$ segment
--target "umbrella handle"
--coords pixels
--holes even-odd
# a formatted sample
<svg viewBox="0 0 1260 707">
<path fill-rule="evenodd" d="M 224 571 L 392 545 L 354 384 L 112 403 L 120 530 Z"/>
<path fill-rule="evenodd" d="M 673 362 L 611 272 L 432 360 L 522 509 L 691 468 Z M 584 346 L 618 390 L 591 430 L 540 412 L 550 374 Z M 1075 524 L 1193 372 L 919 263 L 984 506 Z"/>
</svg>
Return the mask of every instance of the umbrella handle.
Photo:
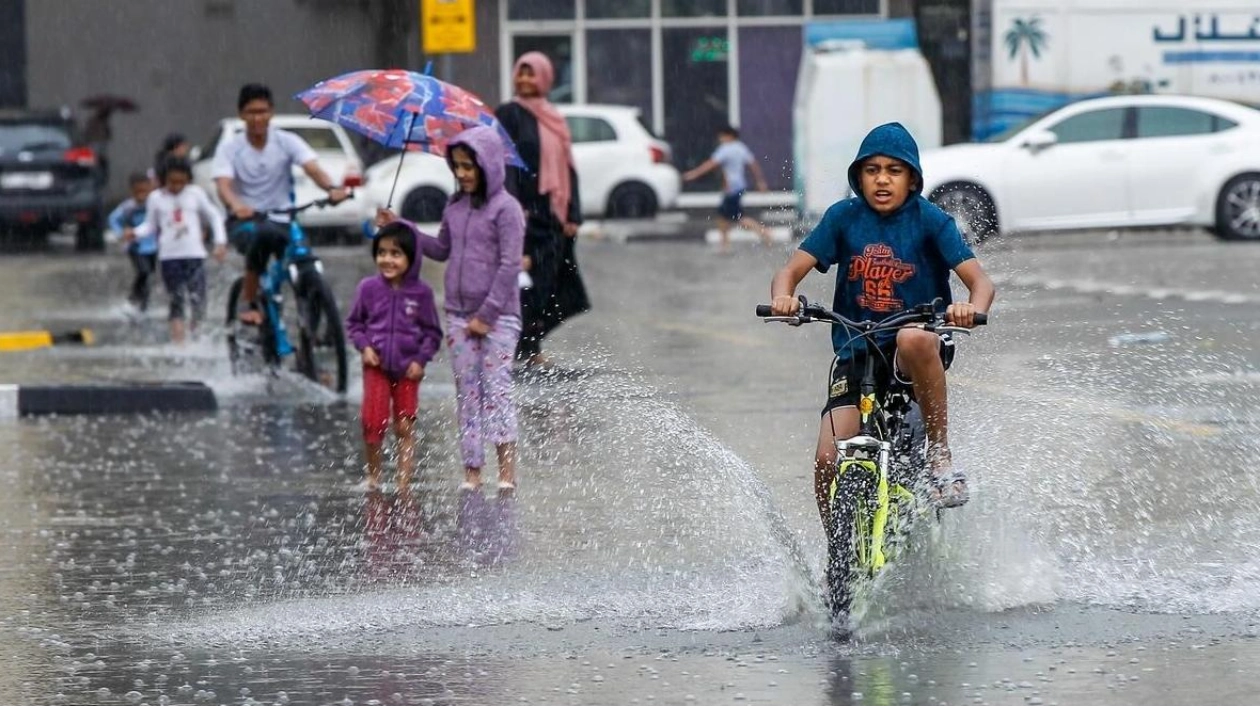
<svg viewBox="0 0 1260 707">
<path fill-rule="evenodd" d="M 401 171 L 402 164 L 407 151 L 408 138 L 410 137 L 417 115 L 417 111 L 411 111 L 408 128 L 402 143 L 402 152 L 388 199 L 386 209 L 389 210 L 392 208 L 392 201 Z"/>
</svg>

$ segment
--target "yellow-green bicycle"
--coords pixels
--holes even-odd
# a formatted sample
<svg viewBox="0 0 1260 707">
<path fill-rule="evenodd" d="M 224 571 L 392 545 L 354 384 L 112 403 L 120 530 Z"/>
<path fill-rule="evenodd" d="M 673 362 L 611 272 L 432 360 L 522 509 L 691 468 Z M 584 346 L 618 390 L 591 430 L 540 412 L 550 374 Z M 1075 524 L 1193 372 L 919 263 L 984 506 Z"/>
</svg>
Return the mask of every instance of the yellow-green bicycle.
<svg viewBox="0 0 1260 707">
<path fill-rule="evenodd" d="M 875 335 L 913 325 L 942 335 L 970 333 L 969 329 L 946 325 L 940 300 L 900 312 L 879 321 L 853 321 L 801 296 L 796 316 L 772 316 L 769 305 L 758 305 L 756 313 L 766 321 L 797 325 L 819 321 L 843 327 L 851 334 L 850 343 L 864 337 L 872 351 L 865 358 L 858 399 L 859 429 L 857 436 L 836 440 L 837 462 L 828 490 L 830 514 L 828 522 L 827 600 L 833 623 L 846 618 L 859 583 L 874 577 L 902 551 L 912 524 L 935 509 L 927 499 L 926 434 L 922 416 L 909 386 L 894 378 L 884 391 L 877 388 Z M 987 324 L 987 314 L 976 313 L 975 324 Z"/>
</svg>

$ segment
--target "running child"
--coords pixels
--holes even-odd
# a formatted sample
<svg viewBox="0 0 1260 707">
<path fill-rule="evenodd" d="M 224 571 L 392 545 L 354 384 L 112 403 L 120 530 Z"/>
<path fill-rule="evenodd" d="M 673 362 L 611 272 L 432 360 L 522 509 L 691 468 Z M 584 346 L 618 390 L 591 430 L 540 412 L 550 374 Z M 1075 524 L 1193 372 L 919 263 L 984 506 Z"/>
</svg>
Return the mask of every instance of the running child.
<svg viewBox="0 0 1260 707">
<path fill-rule="evenodd" d="M 151 297 L 151 279 L 157 268 L 157 239 L 151 236 L 144 238 L 126 240 L 126 252 L 133 268 L 134 275 L 127 302 L 141 314 L 147 311 Z M 140 226 L 145 220 L 147 199 L 153 190 L 153 184 L 146 174 L 137 172 L 130 175 L 128 180 L 131 196 L 122 202 L 109 214 L 108 221 L 112 240 L 124 239 L 129 230 Z"/>
<path fill-rule="evenodd" d="M 517 417 L 513 396 L 512 367 L 521 328 L 518 278 L 521 271 L 526 219 L 520 205 L 505 188 L 505 156 L 503 142 L 492 127 L 476 127 L 459 134 L 448 146 L 447 160 L 460 188 L 446 206 L 438 237 L 420 237 L 420 248 L 426 256 L 448 262 L 445 275 L 444 305 L 447 316 L 447 344 L 455 376 L 461 445 L 465 476 L 461 489 L 479 490 L 487 440 L 495 445 L 498 459 L 498 495 L 511 496 L 516 487 Z M 378 223 L 410 225 L 383 209 L 378 215 Z"/>
<path fill-rule="evenodd" d="M 206 282 L 204 264 L 207 254 L 203 229 L 203 223 L 210 223 L 213 232 L 214 256 L 221 263 L 226 256 L 227 238 L 223 214 L 212 203 L 204 190 L 192 183 L 192 166 L 186 158 L 171 157 L 164 165 L 164 186 L 150 194 L 146 203 L 146 217 L 141 225 L 130 231 L 131 237 L 139 239 L 156 236 L 158 241 L 158 259 L 164 285 L 170 298 L 169 323 L 172 343 L 183 343 L 188 330 L 195 331 L 205 314 Z"/>
<path fill-rule="evenodd" d="M 764 175 L 754 154 L 739 138 L 739 132 L 735 127 L 727 125 L 717 132 L 718 146 L 709 158 L 698 166 L 682 175 L 684 181 L 693 181 L 714 170 L 721 169 L 723 182 L 723 195 L 717 210 L 721 252 L 729 252 L 729 234 L 733 225 L 738 224 L 760 236 L 765 245 L 772 244 L 772 234 L 768 226 L 745 214 L 741 201 L 749 185 L 744 170 L 752 171 L 758 191 L 765 192 L 768 188 Z"/>
<path fill-rule="evenodd" d="M 362 424 L 366 451 L 366 479 L 369 490 L 377 489 L 380 483 L 383 440 L 390 426 L 392 402 L 397 454 L 397 483 L 400 493 L 409 489 L 414 469 L 414 423 L 418 407 L 419 384 L 425 375 L 425 368 L 439 349 L 442 334 L 432 289 L 419 278 L 421 258 L 417 253 L 415 232 L 408 226 L 398 222 L 381 229 L 372 244 L 372 252 L 379 274 L 362 279 L 344 325 L 349 339 L 362 354 L 363 382 Z"/>
</svg>

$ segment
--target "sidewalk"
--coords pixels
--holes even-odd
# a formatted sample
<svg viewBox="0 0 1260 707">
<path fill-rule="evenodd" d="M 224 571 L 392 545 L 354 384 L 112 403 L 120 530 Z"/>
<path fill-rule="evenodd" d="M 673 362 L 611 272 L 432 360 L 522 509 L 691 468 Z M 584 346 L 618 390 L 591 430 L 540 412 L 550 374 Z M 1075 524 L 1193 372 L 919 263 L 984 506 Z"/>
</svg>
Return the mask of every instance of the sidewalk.
<svg viewBox="0 0 1260 707">
<path fill-rule="evenodd" d="M 714 209 L 708 208 L 695 208 L 661 213 L 654 219 L 628 220 L 586 220 L 579 232 L 581 236 L 596 240 L 605 240 L 620 243 L 662 241 L 695 241 L 718 243 L 719 237 Z M 793 237 L 793 224 L 796 212 L 790 208 L 776 207 L 764 209 L 750 208 L 747 214 L 771 226 L 775 242 L 789 242 Z M 759 241 L 758 236 L 754 233 L 738 227 L 731 230 L 732 243 Z"/>
</svg>

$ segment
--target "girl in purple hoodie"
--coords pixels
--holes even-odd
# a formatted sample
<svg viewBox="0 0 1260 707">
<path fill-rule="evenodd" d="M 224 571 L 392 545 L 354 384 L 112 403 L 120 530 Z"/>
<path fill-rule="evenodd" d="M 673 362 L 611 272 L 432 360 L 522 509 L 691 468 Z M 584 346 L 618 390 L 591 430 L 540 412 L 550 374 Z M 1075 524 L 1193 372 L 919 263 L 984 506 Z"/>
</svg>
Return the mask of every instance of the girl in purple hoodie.
<svg viewBox="0 0 1260 707">
<path fill-rule="evenodd" d="M 418 406 L 418 389 L 427 365 L 439 348 L 442 335 L 432 289 L 419 278 L 421 258 L 417 255 L 415 231 L 404 224 L 395 222 L 380 230 L 372 244 L 372 253 L 380 274 L 361 280 L 344 326 L 352 343 L 363 355 L 363 388 L 362 420 L 367 460 L 367 484 L 370 489 L 378 488 L 382 464 L 382 444 L 390 422 L 391 401 L 398 454 L 398 490 L 408 490 L 414 466 L 414 422 Z"/>
<path fill-rule="evenodd" d="M 503 143 L 495 129 L 477 126 L 462 133 L 449 143 L 446 157 L 460 187 L 445 208 L 438 238 L 423 236 L 417 241 L 423 254 L 438 261 L 449 260 L 445 273 L 444 304 L 447 317 L 447 344 L 454 369 L 465 479 L 461 489 L 479 490 L 487 440 L 496 446 L 498 461 L 498 491 L 501 496 L 511 495 L 515 488 L 517 420 L 513 394 L 512 367 L 521 327 L 518 281 L 522 263 L 525 221 L 520 205 L 505 188 L 505 157 Z M 384 209 L 378 215 L 378 224 L 406 223 Z"/>
</svg>

